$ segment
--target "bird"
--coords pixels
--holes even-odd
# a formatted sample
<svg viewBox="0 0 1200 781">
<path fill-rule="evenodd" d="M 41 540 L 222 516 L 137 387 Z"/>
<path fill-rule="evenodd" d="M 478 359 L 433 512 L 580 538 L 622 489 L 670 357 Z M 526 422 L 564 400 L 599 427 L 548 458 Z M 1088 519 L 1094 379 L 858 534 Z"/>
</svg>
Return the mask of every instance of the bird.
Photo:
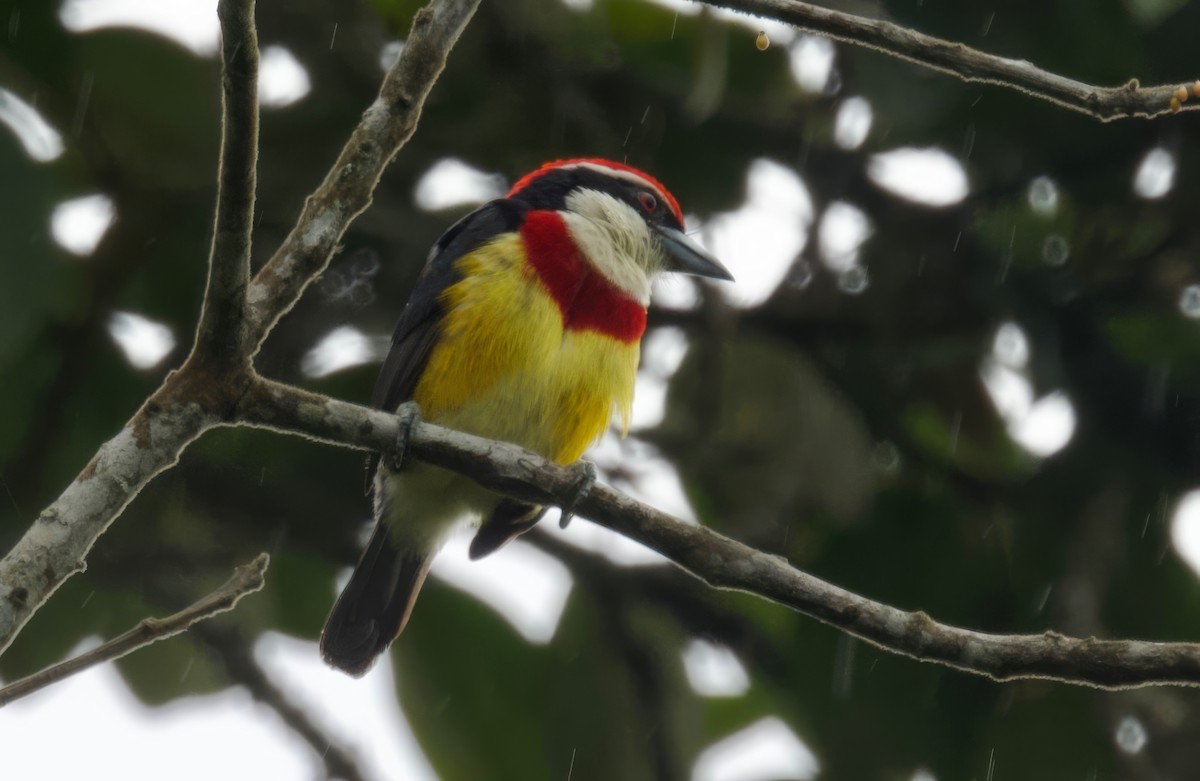
<svg viewBox="0 0 1200 781">
<path fill-rule="evenodd" d="M 504 197 L 490 201 L 451 226 L 433 246 L 400 318 L 373 391 L 372 406 L 394 413 L 413 401 L 424 420 L 487 438 L 515 443 L 562 465 L 572 465 L 607 430 L 615 413 L 626 434 L 653 278 L 671 272 L 732 281 L 727 268 L 684 232 L 684 216 L 675 197 L 656 179 L 632 166 L 595 157 L 549 161 L 516 181 Z M 321 634 L 320 649 L 324 662 L 357 678 L 366 673 L 404 628 L 436 553 L 464 515 L 481 521 L 470 547 L 472 560 L 488 555 L 536 524 L 547 508 L 490 493 L 466 477 L 420 462 L 395 463 L 381 457 L 373 478 L 375 528 L 351 576 L 334 605 Z M 581 471 L 580 491 L 590 486 L 588 470 Z"/>
</svg>

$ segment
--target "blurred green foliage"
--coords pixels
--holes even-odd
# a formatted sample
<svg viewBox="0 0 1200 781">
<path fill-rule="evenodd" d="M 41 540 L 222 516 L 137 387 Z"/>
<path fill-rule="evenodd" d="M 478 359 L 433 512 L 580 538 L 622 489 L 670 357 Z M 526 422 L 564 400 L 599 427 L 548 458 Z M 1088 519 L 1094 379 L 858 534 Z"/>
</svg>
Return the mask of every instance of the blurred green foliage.
<svg viewBox="0 0 1200 781">
<path fill-rule="evenodd" d="M 709 293 L 698 310 L 653 315 L 651 327 L 682 326 L 692 348 L 672 383 L 664 423 L 638 435 L 672 459 L 704 522 L 855 591 L 956 624 L 1002 633 L 1054 629 L 1082 635 L 1193 639 L 1200 635 L 1197 579 L 1170 547 L 1170 508 L 1200 467 L 1199 324 L 1180 313 L 1180 296 L 1200 278 L 1200 162 L 1186 145 L 1200 130 L 1198 114 L 1103 124 L 1000 88 L 967 85 L 867 51 L 837 46 L 836 89 L 809 95 L 791 77 L 787 45 L 756 51 L 753 28 L 631 0 L 598 0 L 584 12 L 547 0 L 485 3 L 455 51 L 412 138 L 331 266 L 330 279 L 364 258 L 382 262 L 366 296 L 346 297 L 319 283 L 277 328 L 257 362 L 263 373 L 356 401 L 368 398 L 373 366 L 307 380 L 299 360 L 318 338 L 342 323 L 387 334 L 433 240 L 462 210 L 430 215 L 413 206 L 412 185 L 433 162 L 449 155 L 513 178 L 545 159 L 578 154 L 624 158 L 657 174 L 701 219 L 741 204 L 749 163 L 768 157 L 802 176 L 819 212 L 836 199 L 861 207 L 875 229 L 861 251 L 871 284 L 853 296 L 820 263 L 814 235 L 799 259 L 815 273 L 808 285 L 784 284 L 765 304 L 736 312 Z M 746 595 L 712 593 L 674 570 L 624 570 L 542 539 L 572 569 L 577 585 L 553 642 L 534 647 L 474 599 L 434 583 L 396 650 L 398 697 L 442 779 L 505 778 L 644 779 L 686 779 L 699 750 L 769 714 L 783 718 L 817 755 L 825 779 L 908 779 L 920 767 L 943 779 L 992 777 L 1128 779 L 1187 777 L 1199 763 L 1200 700 L 1190 690 L 1105 693 L 1042 682 L 1000 684 L 891 655 Z M 200 304 L 218 138 L 219 75 L 215 61 L 136 30 L 65 33 L 52 2 L 2 0 L 0 21 L 0 85 L 34 104 L 65 137 L 67 152 L 51 164 L 31 162 L 5 130 L 0 138 L 0 514 L 0 545 L 7 548 L 183 355 Z M 273 551 L 268 587 L 230 618 L 248 639 L 271 629 L 314 639 L 333 597 L 335 572 L 353 562 L 367 510 L 357 455 L 261 431 L 213 433 L 139 497 L 92 552 L 87 573 L 74 577 L 37 615 L 0 663 L 5 679 L 45 666 L 87 635 L 112 636 L 141 618 L 188 602 L 258 550 Z M 417 1 L 259 3 L 261 42 L 286 46 L 308 70 L 313 92 L 299 104 L 263 113 L 256 263 L 271 254 L 377 87 L 381 46 L 404 35 Z M 1193 77 L 1200 4 L 1189 0 L 885 1 L 852 5 L 919 29 L 1100 84 Z M 979 379 L 998 325 L 1019 322 L 1031 347 L 1027 375 L 1037 397 L 1062 389 L 1078 416 L 1071 444 L 1041 461 L 1014 444 Z M 945 148 L 967 168 L 971 195 L 951 208 L 924 209 L 879 190 L 866 175 L 871 154 L 907 145 Z M 121 663 L 132 689 L 148 704 L 231 685 L 215 650 L 182 636 Z M 57 202 L 97 191 L 114 199 L 118 218 L 90 258 L 73 258 L 49 239 L 48 216 Z M 734 649 L 752 677 L 740 698 L 701 698 L 686 683 L 679 653 L 696 636 Z M 105 332 L 112 311 L 129 310 L 168 324 L 181 344 L 159 369 L 133 370 Z M 1158 145 L 1175 156 L 1174 186 L 1162 199 L 1139 199 L 1130 186 L 1140 159 Z M 861 149 L 839 149 L 830 128 L 848 95 L 868 99 L 875 121 Z M 1117 749 L 1115 727 L 1131 713 L 1145 725 L 1150 741 L 1137 755 Z M 1056 214 L 1035 214 L 1026 192 L 1039 175 L 1058 186 Z M 1047 237 L 1066 241 L 1066 263 L 1045 263 Z"/>
</svg>

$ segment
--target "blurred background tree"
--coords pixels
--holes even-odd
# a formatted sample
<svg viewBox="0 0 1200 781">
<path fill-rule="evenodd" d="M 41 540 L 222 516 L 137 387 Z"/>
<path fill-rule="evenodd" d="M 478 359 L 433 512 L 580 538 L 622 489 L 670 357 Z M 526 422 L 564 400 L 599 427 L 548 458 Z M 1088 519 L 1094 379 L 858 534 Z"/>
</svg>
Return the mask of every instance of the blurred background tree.
<svg viewBox="0 0 1200 781">
<path fill-rule="evenodd" d="M 1195 115 L 1104 124 L 1001 88 L 973 86 L 888 58 L 687 2 L 521 0 L 485 3 L 458 45 L 410 140 L 325 275 L 273 334 L 257 362 L 263 374 L 363 402 L 392 326 L 433 240 L 452 221 L 546 158 L 584 155 L 626 159 L 663 179 L 739 281 L 726 289 L 668 282 L 648 332 L 635 433 L 605 442 L 595 455 L 605 479 L 857 592 L 955 624 L 999 632 L 1041 631 L 1168 640 L 1196 639 L 1200 522 L 1185 500 L 1200 462 L 1200 223 L 1200 169 L 1184 145 L 1200 121 Z M 480 590 L 570 591 L 547 625 L 535 630 L 473 596 L 462 566 L 445 564 L 392 655 L 396 697 L 433 769 L 441 779 L 878 779 L 1183 777 L 1197 766 L 1200 699 L 1185 689 L 1106 693 L 1035 681 L 1003 685 L 886 654 L 803 617 L 741 595 L 712 592 L 650 556 L 630 553 L 581 523 L 529 537 L 558 567 L 518 546 Z M 213 203 L 220 95 L 214 20 L 173 35 L 98 25 L 100 0 L 3 0 L 0 12 L 0 144 L 0 532 L 5 550 L 185 353 L 199 307 Z M 117 664 L 132 692 L 151 707 L 241 684 L 265 699 L 272 655 L 249 652 L 261 637 L 315 638 L 368 522 L 359 457 L 258 431 L 223 431 L 205 438 L 140 497 L 91 553 L 88 572 L 69 580 L 0 660 L 5 680 L 42 668 L 81 643 L 185 604 L 260 549 L 273 553 L 267 588 L 220 625 L 157 645 Z M 272 253 L 376 89 L 418 1 L 259 3 L 264 79 L 257 258 Z M 831 2 L 1096 84 L 1189 78 L 1200 6 L 1188 0 L 941 2 Z M 791 757 L 759 774 L 709 749 L 735 733 L 760 756 Z"/>
</svg>

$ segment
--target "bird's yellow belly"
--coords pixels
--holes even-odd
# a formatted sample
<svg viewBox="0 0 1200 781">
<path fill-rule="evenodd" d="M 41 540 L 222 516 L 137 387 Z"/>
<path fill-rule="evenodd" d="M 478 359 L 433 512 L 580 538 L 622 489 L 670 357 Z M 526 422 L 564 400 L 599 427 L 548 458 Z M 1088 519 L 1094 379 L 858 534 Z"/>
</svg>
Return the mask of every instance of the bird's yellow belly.
<svg viewBox="0 0 1200 781">
<path fill-rule="evenodd" d="M 518 237 L 512 236 L 486 246 L 463 258 L 463 278 L 443 293 L 444 328 L 413 395 L 429 421 L 486 437 L 514 442 L 561 463 L 573 462 L 605 431 L 614 412 L 620 416 L 623 429 L 627 426 L 638 359 L 638 342 L 625 342 L 594 331 L 564 331 L 562 312 L 524 265 Z"/>
</svg>

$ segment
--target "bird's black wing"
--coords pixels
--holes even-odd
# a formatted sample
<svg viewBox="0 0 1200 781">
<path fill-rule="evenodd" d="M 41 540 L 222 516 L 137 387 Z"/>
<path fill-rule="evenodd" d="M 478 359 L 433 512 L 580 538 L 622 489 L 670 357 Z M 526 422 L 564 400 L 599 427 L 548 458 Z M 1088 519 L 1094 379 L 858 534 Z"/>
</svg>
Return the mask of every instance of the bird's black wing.
<svg viewBox="0 0 1200 781">
<path fill-rule="evenodd" d="M 410 399 L 440 334 L 443 313 L 440 303 L 442 293 L 461 278 L 455 262 L 502 233 L 516 230 L 522 222 L 527 207 L 518 201 L 503 199 L 490 202 L 462 219 L 445 232 L 435 244 L 397 325 L 389 352 L 382 366 L 374 388 L 372 405 L 392 412 L 402 403 Z"/>
</svg>

